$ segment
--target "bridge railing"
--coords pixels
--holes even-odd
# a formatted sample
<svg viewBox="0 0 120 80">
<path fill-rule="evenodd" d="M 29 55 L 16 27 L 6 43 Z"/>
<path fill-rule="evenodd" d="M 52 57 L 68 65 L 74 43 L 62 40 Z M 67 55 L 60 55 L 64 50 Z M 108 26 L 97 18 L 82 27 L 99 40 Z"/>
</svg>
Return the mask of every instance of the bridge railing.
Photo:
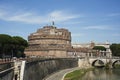
<svg viewBox="0 0 120 80">
<path fill-rule="evenodd" d="M 0 71 L 0 80 L 13 80 L 14 71 L 14 67 L 13 67 L 6 69 L 2 71 Z"/>
<path fill-rule="evenodd" d="M 109 58 L 105 56 L 91 56 L 93 57 L 88 57 L 91 58 Z"/>
<path fill-rule="evenodd" d="M 0 64 L 8 63 L 13 62 L 13 59 L 7 58 L 3 59 L 0 59 Z"/>
<path fill-rule="evenodd" d="M 94 56 L 90 57 L 87 58 L 93 58 L 93 59 L 97 58 L 104 59 L 120 59 L 120 57 L 116 56 L 109 57 L 103 56 L 98 56 L 100 57 Z"/>
<path fill-rule="evenodd" d="M 112 56 L 112 59 L 120 59 L 120 57 L 116 56 Z"/>
</svg>

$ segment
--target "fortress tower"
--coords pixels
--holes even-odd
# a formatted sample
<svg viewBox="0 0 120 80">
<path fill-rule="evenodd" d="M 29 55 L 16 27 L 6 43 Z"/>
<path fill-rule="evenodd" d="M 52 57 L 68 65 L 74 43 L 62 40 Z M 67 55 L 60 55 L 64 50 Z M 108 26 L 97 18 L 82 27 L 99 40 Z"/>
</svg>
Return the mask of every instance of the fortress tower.
<svg viewBox="0 0 120 80">
<path fill-rule="evenodd" d="M 42 28 L 37 30 L 36 32 L 29 35 L 28 38 L 29 47 L 27 48 L 26 48 L 25 52 L 26 56 L 45 56 L 60 57 L 66 57 L 67 55 L 67 51 L 70 47 L 71 49 L 71 33 L 66 29 L 60 28 L 62 29 L 58 29 L 53 25 L 51 26 L 45 26 Z"/>
</svg>

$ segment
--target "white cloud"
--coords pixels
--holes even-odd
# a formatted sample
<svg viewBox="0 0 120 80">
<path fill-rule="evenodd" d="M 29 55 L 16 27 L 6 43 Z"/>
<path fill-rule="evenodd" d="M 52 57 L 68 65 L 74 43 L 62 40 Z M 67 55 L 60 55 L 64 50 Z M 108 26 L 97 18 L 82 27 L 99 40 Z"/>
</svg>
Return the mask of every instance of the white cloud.
<svg viewBox="0 0 120 80">
<path fill-rule="evenodd" d="M 19 35 L 22 35 L 24 33 L 19 31 L 20 30 L 9 30 L 8 33 Z"/>
<path fill-rule="evenodd" d="M 112 36 L 119 37 L 120 37 L 120 33 L 114 33 L 116 34 L 112 34 Z"/>
<path fill-rule="evenodd" d="M 120 13 L 112 13 L 107 15 L 110 17 L 119 16 L 120 16 Z"/>
<path fill-rule="evenodd" d="M 64 11 L 54 11 L 47 14 L 41 15 L 37 15 L 34 13 L 29 12 L 19 13 L 15 14 L 14 12 L 9 12 L 1 10 L 0 11 L 0 19 L 2 20 L 9 21 L 24 22 L 25 23 L 38 24 L 52 22 L 50 21 L 62 22 L 70 20 L 81 17 L 78 15 L 68 13 Z"/>
<path fill-rule="evenodd" d="M 48 16 L 49 16 L 55 21 L 65 21 L 71 19 L 78 18 L 80 16 L 76 15 L 68 14 L 68 13 L 61 11 L 53 11 L 55 12 L 51 12 Z"/>
<path fill-rule="evenodd" d="M 70 35 L 73 37 L 80 37 L 85 35 L 86 34 L 78 33 L 74 33 Z"/>
<path fill-rule="evenodd" d="M 89 29 L 102 30 L 110 30 L 112 28 L 110 26 L 102 25 L 98 26 L 87 26 L 83 28 L 85 29 Z"/>
<path fill-rule="evenodd" d="M 70 25 L 76 24 L 85 23 L 81 21 L 69 21 L 67 22 L 64 23 L 64 22 L 61 24 L 72 24 Z"/>
</svg>

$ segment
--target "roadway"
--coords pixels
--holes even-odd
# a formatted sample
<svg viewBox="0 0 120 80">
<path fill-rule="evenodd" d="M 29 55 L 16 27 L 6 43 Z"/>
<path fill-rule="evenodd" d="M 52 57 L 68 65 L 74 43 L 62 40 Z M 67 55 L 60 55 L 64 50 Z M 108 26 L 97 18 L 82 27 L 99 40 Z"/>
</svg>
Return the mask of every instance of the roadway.
<svg viewBox="0 0 120 80">
<path fill-rule="evenodd" d="M 81 69 L 78 67 L 74 67 L 76 68 L 72 68 L 61 70 L 50 75 L 44 79 L 42 80 L 63 80 L 63 79 L 65 75 L 66 74 L 75 70 Z"/>
</svg>

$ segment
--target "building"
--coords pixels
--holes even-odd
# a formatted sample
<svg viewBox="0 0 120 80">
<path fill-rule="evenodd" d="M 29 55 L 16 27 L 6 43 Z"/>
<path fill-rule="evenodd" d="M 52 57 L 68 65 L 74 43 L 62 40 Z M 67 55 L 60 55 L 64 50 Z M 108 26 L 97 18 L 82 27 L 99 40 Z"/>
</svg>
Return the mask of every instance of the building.
<svg viewBox="0 0 120 80">
<path fill-rule="evenodd" d="M 107 42 L 108 43 L 94 43 L 94 42 L 83 44 L 71 44 L 71 31 L 70 33 L 67 29 L 61 28 L 59 29 L 53 25 L 49 26 L 44 26 L 44 27 L 39 29 L 34 33 L 30 34 L 28 37 L 28 41 L 29 47 L 26 48 L 25 51 L 26 56 L 37 56 L 54 57 L 79 57 L 77 56 L 82 57 L 88 56 L 87 55 L 92 57 L 93 56 L 97 56 L 98 52 L 98 51 L 93 50 L 91 49 L 95 46 L 104 46 L 107 50 L 106 54 L 104 51 L 99 52 L 103 56 L 111 56 L 111 52 L 109 46 L 111 45 Z"/>
<path fill-rule="evenodd" d="M 29 46 L 30 47 L 26 48 L 25 52 L 26 56 L 46 56 L 51 57 L 49 56 L 54 57 L 65 57 L 67 56 L 67 52 L 70 47 L 71 49 L 71 33 L 66 29 L 62 29 L 64 28 L 59 29 L 53 25 L 51 26 L 44 26 L 43 28 L 39 29 L 34 33 L 30 34 L 28 37 L 28 42 Z"/>
<path fill-rule="evenodd" d="M 80 56 L 84 56 L 82 57 L 86 56 L 87 53 L 87 56 L 92 57 L 97 57 L 95 56 L 103 57 L 107 56 L 105 57 L 111 57 L 112 55 L 112 53 L 110 49 L 110 43 L 108 41 L 104 43 L 96 43 L 92 41 L 89 43 L 82 44 L 76 43 L 78 44 L 72 44 L 73 50 L 74 48 L 74 52 L 76 52 L 76 55 Z M 106 51 L 103 51 L 93 50 L 94 45 L 95 46 L 102 46 L 106 48 Z"/>
</svg>

